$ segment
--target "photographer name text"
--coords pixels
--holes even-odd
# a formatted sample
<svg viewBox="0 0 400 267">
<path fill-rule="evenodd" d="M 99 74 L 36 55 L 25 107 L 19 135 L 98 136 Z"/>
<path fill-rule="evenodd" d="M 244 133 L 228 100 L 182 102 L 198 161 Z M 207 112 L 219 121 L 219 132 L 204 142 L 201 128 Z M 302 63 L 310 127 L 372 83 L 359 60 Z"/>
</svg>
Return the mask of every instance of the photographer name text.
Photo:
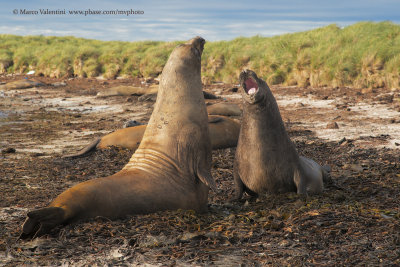
<svg viewBox="0 0 400 267">
<path fill-rule="evenodd" d="M 94 10 L 90 9 L 82 10 L 73 10 L 59 9 L 55 10 L 45 9 L 32 10 L 22 9 L 14 9 L 12 14 L 19 15 L 81 15 L 85 16 L 92 15 L 124 15 L 128 16 L 133 15 L 143 15 L 145 11 L 139 10 L 130 9 L 124 10 L 117 9 L 113 10 Z"/>
</svg>

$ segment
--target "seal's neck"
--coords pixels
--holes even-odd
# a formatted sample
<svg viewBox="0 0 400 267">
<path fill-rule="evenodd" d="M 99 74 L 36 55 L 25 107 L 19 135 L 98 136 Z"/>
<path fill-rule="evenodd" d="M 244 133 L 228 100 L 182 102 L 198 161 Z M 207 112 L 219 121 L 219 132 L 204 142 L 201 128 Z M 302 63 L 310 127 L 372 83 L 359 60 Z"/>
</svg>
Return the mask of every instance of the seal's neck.
<svg viewBox="0 0 400 267">
<path fill-rule="evenodd" d="M 130 161 L 124 166 L 123 170 L 128 170 L 134 167 L 146 171 L 153 173 L 163 172 L 159 174 L 165 175 L 165 173 L 170 173 L 175 174 L 180 172 L 180 169 L 174 160 L 167 155 L 158 151 L 153 149 L 140 148 L 135 151 L 135 157 L 132 157 Z"/>
<path fill-rule="evenodd" d="M 272 93 L 267 85 L 262 89 L 263 91 L 263 99 L 257 103 L 251 104 L 244 101 L 243 106 L 243 117 L 246 117 L 246 120 L 251 120 L 254 124 L 258 125 L 272 129 L 276 132 L 281 132 L 285 131 L 284 124 L 276 101 Z"/>
<path fill-rule="evenodd" d="M 157 98 L 154 109 L 141 142 L 139 148 L 132 157 L 126 168 L 136 167 L 137 159 L 145 158 L 149 154 L 140 155 L 139 152 L 145 149 L 149 149 L 158 152 L 153 155 L 165 155 L 178 165 L 188 167 L 188 164 L 182 164 L 187 161 L 187 157 L 182 163 L 181 151 L 178 148 L 189 143 L 193 136 L 192 132 L 196 131 L 201 133 L 196 143 L 208 137 L 208 119 L 202 89 L 200 70 L 200 60 L 191 53 L 190 47 L 184 46 L 173 52 L 165 66 L 161 76 Z M 184 169 L 183 172 L 191 171 Z M 189 130 L 190 134 L 186 134 Z"/>
</svg>

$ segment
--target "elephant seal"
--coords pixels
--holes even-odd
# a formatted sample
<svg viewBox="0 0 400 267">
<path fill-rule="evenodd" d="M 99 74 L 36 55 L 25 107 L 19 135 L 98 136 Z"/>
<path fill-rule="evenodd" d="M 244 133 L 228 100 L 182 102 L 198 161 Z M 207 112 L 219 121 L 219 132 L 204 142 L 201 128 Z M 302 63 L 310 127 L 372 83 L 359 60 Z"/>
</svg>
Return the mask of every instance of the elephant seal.
<svg viewBox="0 0 400 267">
<path fill-rule="evenodd" d="M 93 217 L 100 216 L 111 219 L 123 217 L 129 214 L 139 214 L 150 213 L 163 210 L 184 209 L 191 209 L 201 212 L 206 210 L 209 188 L 215 189 L 216 185 L 211 175 L 211 144 L 209 138 L 206 107 L 204 101 L 200 74 L 201 70 L 201 57 L 205 41 L 200 37 L 196 37 L 187 42 L 176 47 L 170 55 L 161 75 L 159 94 L 152 114 L 139 147 L 122 170 L 111 176 L 89 180 L 76 185 L 60 194 L 48 207 L 29 212 L 28 217 L 22 227 L 21 239 L 39 236 L 48 232 L 55 226 Z"/>
<path fill-rule="evenodd" d="M 63 158 L 73 158 L 83 156 L 87 154 L 95 149 L 104 149 L 113 146 L 131 149 L 136 150 L 139 146 L 147 126 L 148 125 L 137 125 L 139 126 L 130 127 L 117 130 L 100 138 L 98 138 L 85 147 L 79 151 L 72 154 L 64 155 Z"/>
<path fill-rule="evenodd" d="M 153 84 L 148 87 L 144 87 L 130 86 L 123 85 L 112 87 L 108 89 L 100 91 L 97 93 L 96 97 L 103 97 L 116 96 L 125 96 L 136 95 L 140 96 L 145 95 L 156 95 L 158 91 L 158 84 Z M 206 99 L 218 99 L 219 97 L 205 91 L 203 91 L 204 97 Z"/>
<path fill-rule="evenodd" d="M 209 105 L 207 108 L 208 114 L 211 115 L 234 116 L 239 116 L 243 113 L 242 112 L 238 105 L 231 103 L 216 103 L 218 104 Z"/>
<path fill-rule="evenodd" d="M 243 70 L 239 77 L 243 102 L 243 111 L 241 128 L 234 163 L 235 199 L 241 198 L 244 191 L 248 192 L 251 196 L 263 193 L 279 193 L 291 191 L 297 191 L 298 194 L 317 193 L 323 191 L 323 180 L 327 181 L 329 176 L 328 169 L 324 169 L 314 161 L 305 157 L 299 156 L 285 129 L 276 101 L 265 81 L 259 79 L 253 71 L 249 70 Z"/>
<path fill-rule="evenodd" d="M 62 156 L 64 158 L 74 158 L 83 156 L 96 149 L 104 149 L 113 146 L 136 150 L 140 144 L 147 125 L 137 125 L 137 126 L 120 129 L 108 134 L 101 138 L 98 138 L 79 151 L 75 153 Z M 223 148 L 236 147 L 240 129 L 239 122 L 226 117 L 210 115 L 208 121 L 210 138 L 212 149 L 221 149 Z"/>
<path fill-rule="evenodd" d="M 110 89 L 103 90 L 97 93 L 97 97 L 119 96 L 123 96 L 152 94 L 157 93 L 158 89 L 158 85 L 155 85 L 155 84 L 148 87 L 125 86 L 123 85 L 118 86 L 109 88 Z"/>
<path fill-rule="evenodd" d="M 213 150 L 226 148 L 235 147 L 237 144 L 238 139 L 240 130 L 240 123 L 233 119 L 227 118 L 229 117 L 209 115 L 209 131 L 212 148 Z"/>
<path fill-rule="evenodd" d="M 19 80 L 11 82 L 5 83 L 7 84 L 0 85 L 0 90 L 10 90 L 25 89 L 35 87 L 44 86 L 45 84 L 38 82 L 26 79 L 21 79 L 23 80 Z"/>
</svg>

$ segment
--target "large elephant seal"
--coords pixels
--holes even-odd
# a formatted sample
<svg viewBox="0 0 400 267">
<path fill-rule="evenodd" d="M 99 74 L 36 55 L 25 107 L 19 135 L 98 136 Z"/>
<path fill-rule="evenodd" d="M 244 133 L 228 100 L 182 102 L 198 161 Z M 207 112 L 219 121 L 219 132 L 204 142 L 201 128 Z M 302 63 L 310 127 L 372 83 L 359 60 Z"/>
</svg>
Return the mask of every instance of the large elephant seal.
<svg viewBox="0 0 400 267">
<path fill-rule="evenodd" d="M 121 171 L 109 177 L 93 179 L 76 185 L 60 194 L 48 207 L 29 212 L 28 217 L 22 228 L 21 238 L 35 237 L 44 234 L 57 225 L 71 222 L 81 219 L 100 216 L 112 219 L 122 217 L 128 214 L 141 214 L 164 210 L 183 209 L 192 209 L 198 211 L 206 211 L 209 188 L 217 188 L 211 174 L 211 149 L 207 121 L 207 114 L 203 94 L 200 74 L 201 66 L 201 57 L 205 41 L 201 37 L 197 37 L 184 44 L 177 46 L 172 52 L 163 70 L 160 82 L 159 94 L 152 114 L 140 145 L 127 164 Z"/>
<path fill-rule="evenodd" d="M 249 70 L 243 70 L 240 75 L 241 92 L 243 100 L 243 111 L 241 128 L 235 157 L 234 168 L 234 177 L 236 188 L 235 198 L 240 199 L 244 190 L 251 195 L 265 193 L 278 193 L 292 191 L 296 191 L 300 194 L 315 193 L 320 193 L 323 189 L 323 180 L 328 179 L 328 172 L 314 161 L 304 157 L 299 156 L 285 129 L 276 101 L 265 81 L 259 79 L 253 71 Z"/>
<path fill-rule="evenodd" d="M 104 149 L 113 146 L 135 150 L 139 147 L 147 125 L 139 125 L 132 127 L 119 129 L 101 138 L 98 138 L 76 153 L 64 155 L 63 158 L 72 158 L 84 156 L 96 149 Z M 208 120 L 211 145 L 212 150 L 232 147 L 236 146 L 239 135 L 240 127 L 240 123 L 235 120 L 226 117 L 210 115 Z"/>
<path fill-rule="evenodd" d="M 213 115 L 232 116 L 239 116 L 243 113 L 242 112 L 238 105 L 237 105 L 233 103 L 225 103 L 221 102 L 221 103 L 214 104 L 207 106 L 207 111 L 209 115 Z"/>
</svg>

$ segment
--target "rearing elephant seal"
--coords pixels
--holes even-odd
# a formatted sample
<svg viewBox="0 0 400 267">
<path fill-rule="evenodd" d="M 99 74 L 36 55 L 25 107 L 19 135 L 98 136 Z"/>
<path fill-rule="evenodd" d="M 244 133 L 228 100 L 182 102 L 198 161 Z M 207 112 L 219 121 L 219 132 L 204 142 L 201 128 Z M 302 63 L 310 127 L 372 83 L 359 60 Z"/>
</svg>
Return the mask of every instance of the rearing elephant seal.
<svg viewBox="0 0 400 267">
<path fill-rule="evenodd" d="M 201 57 L 205 41 L 200 37 L 196 37 L 185 44 L 179 45 L 171 54 L 163 70 L 156 104 L 140 145 L 127 164 L 121 171 L 109 177 L 93 179 L 76 185 L 60 194 L 48 207 L 30 212 L 22 228 L 21 238 L 35 237 L 44 234 L 57 225 L 71 222 L 80 219 L 100 216 L 112 219 L 124 216 L 128 214 L 138 214 L 149 213 L 162 210 L 183 209 L 192 209 L 198 211 L 205 211 L 207 202 L 209 188 L 217 188 L 211 174 L 211 149 L 207 121 L 207 114 L 203 94 L 200 74 L 201 66 Z"/>
<path fill-rule="evenodd" d="M 251 195 L 263 193 L 278 193 L 290 191 L 297 191 L 298 194 L 317 193 L 323 191 L 323 180 L 328 178 L 328 172 L 314 161 L 304 157 L 299 156 L 285 129 L 276 101 L 265 81 L 259 79 L 253 71 L 249 70 L 243 70 L 239 76 L 243 101 L 243 108 L 242 123 L 235 157 L 234 168 L 234 177 L 236 188 L 236 193 L 235 198 L 238 199 L 242 197 L 243 191 L 247 192 Z"/>
</svg>

